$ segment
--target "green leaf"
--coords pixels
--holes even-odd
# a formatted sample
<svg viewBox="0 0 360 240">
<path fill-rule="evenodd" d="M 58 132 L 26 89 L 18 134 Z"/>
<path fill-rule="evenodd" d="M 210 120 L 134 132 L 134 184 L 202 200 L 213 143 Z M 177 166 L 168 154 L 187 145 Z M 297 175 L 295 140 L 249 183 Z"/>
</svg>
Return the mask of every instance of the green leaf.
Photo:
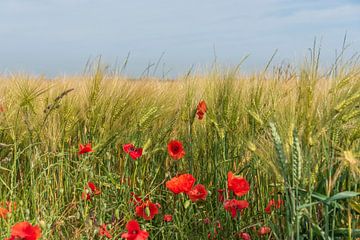
<svg viewBox="0 0 360 240">
<path fill-rule="evenodd" d="M 350 198 L 358 196 L 360 196 L 360 193 L 349 191 L 343 191 L 345 192 L 341 192 L 336 194 L 331 197 L 327 198 L 325 201 L 326 203 L 330 203 L 334 201 Z"/>
<path fill-rule="evenodd" d="M 306 204 L 301 205 L 297 207 L 298 210 L 302 210 L 301 209 L 310 207 L 319 203 L 319 201 L 315 201 L 317 202 L 313 202 Z"/>
<path fill-rule="evenodd" d="M 328 238 L 325 237 L 325 233 L 319 225 L 315 223 L 312 223 L 313 234 L 314 232 L 315 236 L 320 237 L 315 239 L 318 239 L 331 240 L 328 236 Z"/>
<path fill-rule="evenodd" d="M 334 234 L 335 236 L 344 237 L 349 235 L 348 232 L 349 234 L 349 229 L 344 228 L 334 229 Z M 360 229 L 351 229 L 351 237 L 353 238 L 360 237 Z"/>
<path fill-rule="evenodd" d="M 312 197 L 318 200 L 322 201 L 326 201 L 327 197 L 328 196 L 319 193 L 313 192 L 311 195 Z"/>
</svg>

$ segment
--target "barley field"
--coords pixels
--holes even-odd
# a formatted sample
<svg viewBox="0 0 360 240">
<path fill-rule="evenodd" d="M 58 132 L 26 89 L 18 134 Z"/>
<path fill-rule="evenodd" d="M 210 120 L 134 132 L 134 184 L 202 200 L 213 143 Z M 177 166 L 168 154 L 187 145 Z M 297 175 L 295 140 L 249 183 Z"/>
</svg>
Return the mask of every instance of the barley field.
<svg viewBox="0 0 360 240">
<path fill-rule="evenodd" d="M 226 69 L 215 67 L 206 74 L 189 74 L 170 80 L 151 78 L 131 79 L 114 74 L 99 64 L 85 75 L 50 79 L 22 74 L 0 76 L 0 239 L 7 239 L 185 239 L 360 239 L 360 65 L 353 61 L 322 70 L 316 56 L 295 67 L 285 66 L 268 69 L 252 74 L 244 74 L 237 68 Z"/>
</svg>

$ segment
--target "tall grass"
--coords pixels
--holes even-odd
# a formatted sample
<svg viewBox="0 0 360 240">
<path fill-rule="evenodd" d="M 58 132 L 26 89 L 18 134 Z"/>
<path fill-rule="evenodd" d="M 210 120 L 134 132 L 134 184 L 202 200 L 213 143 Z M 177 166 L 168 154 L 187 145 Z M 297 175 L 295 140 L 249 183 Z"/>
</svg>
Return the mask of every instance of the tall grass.
<svg viewBox="0 0 360 240">
<path fill-rule="evenodd" d="M 142 225 L 150 232 L 151 239 L 207 239 L 209 234 L 214 236 L 214 225 L 218 220 L 223 227 L 217 230 L 217 239 L 236 239 L 236 232 L 247 231 L 256 239 L 256 229 L 268 225 L 272 230 L 266 239 L 352 239 L 360 236 L 360 206 L 358 185 L 360 177 L 360 68 L 355 64 L 335 68 L 326 75 L 318 71 L 318 60 L 315 53 L 308 63 L 296 70 L 284 67 L 277 68 L 271 73 L 267 72 L 245 76 L 233 70 L 223 71 L 215 70 L 204 76 L 188 76 L 172 81 L 149 79 L 130 80 L 109 73 L 100 67 L 95 68 L 93 74 L 52 80 L 22 75 L 14 75 L 1 78 L 0 101 L 3 110 L 0 114 L 0 201 L 16 201 L 17 208 L 8 219 L 0 219 L 0 238 L 8 236 L 12 225 L 16 222 L 27 220 L 41 225 L 44 239 L 98 239 L 98 225 L 108 223 L 115 238 L 119 238 L 127 220 L 134 218 L 134 211 L 129 201 L 131 191 L 161 203 L 161 214 L 173 214 L 174 222 L 165 223 L 160 216 L 151 221 L 141 221 Z M 217 189 L 226 188 L 226 175 L 230 170 L 245 177 L 251 184 L 250 194 L 245 197 L 251 205 L 236 219 L 232 219 L 217 200 Z M 166 190 L 164 182 L 178 173 L 192 173 L 210 192 L 206 201 L 199 204 L 189 203 L 185 196 L 174 196 Z M 171 138 L 184 142 L 186 154 L 182 160 L 175 162 L 167 154 L 166 145 Z M 80 199 L 87 181 L 94 181 L 103 192 L 90 202 Z M 122 152 L 122 145 L 130 142 L 145 149 L 143 156 L 135 162 Z M 284 206 L 270 214 L 264 214 L 264 208 L 270 199 L 284 199 Z M 205 119 L 200 121 L 195 116 L 196 105 L 203 98 L 209 107 Z M 86 156 L 77 154 L 79 143 L 92 143 L 95 152 Z M 210 219 L 210 224 L 203 223 L 206 218 Z"/>
</svg>

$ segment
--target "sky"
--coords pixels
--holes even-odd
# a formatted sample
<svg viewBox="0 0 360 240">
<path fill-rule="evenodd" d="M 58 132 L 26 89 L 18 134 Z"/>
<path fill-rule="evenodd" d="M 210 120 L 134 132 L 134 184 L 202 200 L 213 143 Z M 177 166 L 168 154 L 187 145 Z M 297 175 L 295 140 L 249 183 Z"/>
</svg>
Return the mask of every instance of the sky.
<svg viewBox="0 0 360 240">
<path fill-rule="evenodd" d="M 183 0 L 179 1 L 159 0 L 6 0 L 0 0 L 0 74 L 19 72 L 51 76 L 78 74 L 82 73 L 88 60 L 95 61 L 100 55 L 104 64 L 120 67 L 129 54 L 128 63 L 122 74 L 136 77 L 141 75 L 150 63 L 150 74 L 172 77 L 186 73 L 193 65 L 196 69 L 207 69 L 213 63 L 216 55 L 216 62 L 225 66 L 232 66 L 238 64 L 244 56 L 250 55 L 242 67 L 244 71 L 253 71 L 263 68 L 276 49 L 278 50 L 273 64 L 284 62 L 296 63 L 302 61 L 312 47 L 315 36 L 321 42 L 322 58 L 325 64 L 335 60 L 335 49 L 341 49 L 343 39 L 346 33 L 350 46 L 348 51 L 355 54 L 360 48 L 360 0 L 240 0 Z"/>
</svg>

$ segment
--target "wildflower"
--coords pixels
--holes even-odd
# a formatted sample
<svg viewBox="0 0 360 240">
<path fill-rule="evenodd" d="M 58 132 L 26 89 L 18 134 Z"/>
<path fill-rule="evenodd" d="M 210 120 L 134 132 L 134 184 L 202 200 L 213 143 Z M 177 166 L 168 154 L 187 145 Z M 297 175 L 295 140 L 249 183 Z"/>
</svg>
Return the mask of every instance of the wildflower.
<svg viewBox="0 0 360 240">
<path fill-rule="evenodd" d="M 91 147 L 91 143 L 89 143 L 84 146 L 83 144 L 79 144 L 79 151 L 78 153 L 79 155 L 91 152 L 93 152 L 93 149 Z"/>
<path fill-rule="evenodd" d="M 141 148 L 137 148 L 132 144 L 128 143 L 130 144 L 127 144 L 123 145 L 123 150 L 134 160 L 135 160 L 142 156 L 143 149 Z"/>
<path fill-rule="evenodd" d="M 144 202 L 140 205 L 136 207 L 136 215 L 143 218 L 143 219 L 147 220 L 151 220 L 153 219 L 155 215 L 159 213 L 158 210 L 158 206 L 160 205 L 152 203 L 148 200 L 145 202 Z"/>
<path fill-rule="evenodd" d="M 279 199 L 278 198 L 277 202 L 273 199 L 271 199 L 268 204 L 265 208 L 264 211 L 268 214 L 270 214 L 272 210 L 273 206 L 274 207 L 278 209 L 281 208 L 282 203 L 283 205 L 283 200 Z"/>
<path fill-rule="evenodd" d="M 185 152 L 183 146 L 181 142 L 176 140 L 173 140 L 168 143 L 168 152 L 171 158 L 174 158 L 172 159 L 177 160 L 181 158 L 185 155 Z"/>
<path fill-rule="evenodd" d="M 94 195 L 98 195 L 101 194 L 101 191 L 97 188 L 93 182 L 88 182 L 88 186 L 91 190 Z"/>
<path fill-rule="evenodd" d="M 271 229 L 269 227 L 265 226 L 261 227 L 260 227 L 258 231 L 258 235 L 260 236 L 269 234 L 271 231 Z"/>
<path fill-rule="evenodd" d="M 40 227 L 36 225 L 34 226 L 33 226 L 28 222 L 18 222 L 20 223 L 16 223 L 11 229 L 11 233 L 10 238 L 7 238 L 7 240 L 19 240 L 17 239 L 24 240 L 36 240 L 40 239 L 41 235 L 41 231 Z"/>
<path fill-rule="evenodd" d="M 232 191 L 233 191 L 236 196 L 242 196 L 248 193 L 250 189 L 250 186 L 248 182 L 243 178 L 234 176 L 234 175 L 230 170 L 228 173 L 228 180 L 227 178 L 228 185 L 228 189 Z"/>
<path fill-rule="evenodd" d="M 90 202 L 91 198 L 91 194 L 87 192 L 89 191 L 85 188 L 84 187 L 84 192 L 82 194 L 82 199 L 85 200 L 89 200 Z"/>
<path fill-rule="evenodd" d="M 0 218 L 6 219 L 7 218 L 7 214 L 9 213 L 8 209 L 0 207 Z"/>
<path fill-rule="evenodd" d="M 204 185 L 200 184 L 198 184 L 191 190 L 187 193 L 187 194 L 192 202 L 195 202 L 199 200 L 206 200 L 208 193 Z"/>
<path fill-rule="evenodd" d="M 149 234 L 146 230 L 141 230 L 139 224 L 136 220 L 131 220 L 127 223 L 126 228 L 128 232 L 121 235 L 121 238 L 124 238 L 128 240 L 145 240 L 148 238 Z"/>
<path fill-rule="evenodd" d="M 242 200 L 230 199 L 232 200 L 227 200 L 224 202 L 224 206 L 225 210 L 231 213 L 232 218 L 235 218 L 238 210 L 240 211 L 248 207 L 249 205 L 249 204 L 246 200 Z"/>
<path fill-rule="evenodd" d="M 171 222 L 173 219 L 172 215 L 168 214 L 165 214 L 163 220 L 166 222 Z"/>
<path fill-rule="evenodd" d="M 8 202 L 1 202 L 0 205 L 0 218 L 6 219 L 8 214 L 15 210 L 16 210 L 16 202 L 6 201 Z"/>
<path fill-rule="evenodd" d="M 185 193 L 189 192 L 192 188 L 194 183 L 195 183 L 195 178 L 190 174 L 184 174 L 177 177 L 175 177 L 166 182 L 166 187 L 175 194 L 178 194 L 183 192 Z"/>
<path fill-rule="evenodd" d="M 220 221 L 216 221 L 216 223 L 215 223 L 217 228 L 219 229 L 223 229 L 222 228 Z"/>
<path fill-rule="evenodd" d="M 197 115 L 199 120 L 202 120 L 207 110 L 207 106 L 204 100 L 202 100 L 198 103 L 197 107 L 197 111 L 196 113 Z"/>
<path fill-rule="evenodd" d="M 6 112 L 5 111 L 5 109 L 3 105 L 1 103 L 0 106 L 0 113 Z"/>
<path fill-rule="evenodd" d="M 272 213 L 271 212 L 271 208 L 273 205 L 273 200 L 274 199 L 270 200 L 268 204 L 265 208 L 264 211 L 268 214 Z"/>
<path fill-rule="evenodd" d="M 97 195 L 101 194 L 101 190 L 98 189 L 93 182 L 88 182 L 88 188 L 86 188 L 85 186 L 84 191 L 82 194 L 82 199 L 85 200 L 91 200 L 91 196 L 93 195 Z"/>
<path fill-rule="evenodd" d="M 203 219 L 204 224 L 210 224 L 211 222 L 212 221 L 208 218 L 204 218 L 206 219 Z"/>
<path fill-rule="evenodd" d="M 245 232 L 242 232 L 238 234 L 238 237 L 243 240 L 251 240 L 251 238 L 249 234 Z"/>
<path fill-rule="evenodd" d="M 112 238 L 112 235 L 108 232 L 106 224 L 103 224 L 99 226 L 99 234 L 100 236 L 104 236 L 110 239 Z"/>
<path fill-rule="evenodd" d="M 218 201 L 220 202 L 224 202 L 225 198 L 224 195 L 224 191 L 226 190 L 222 189 L 219 189 L 217 190 L 218 194 Z"/>
</svg>

